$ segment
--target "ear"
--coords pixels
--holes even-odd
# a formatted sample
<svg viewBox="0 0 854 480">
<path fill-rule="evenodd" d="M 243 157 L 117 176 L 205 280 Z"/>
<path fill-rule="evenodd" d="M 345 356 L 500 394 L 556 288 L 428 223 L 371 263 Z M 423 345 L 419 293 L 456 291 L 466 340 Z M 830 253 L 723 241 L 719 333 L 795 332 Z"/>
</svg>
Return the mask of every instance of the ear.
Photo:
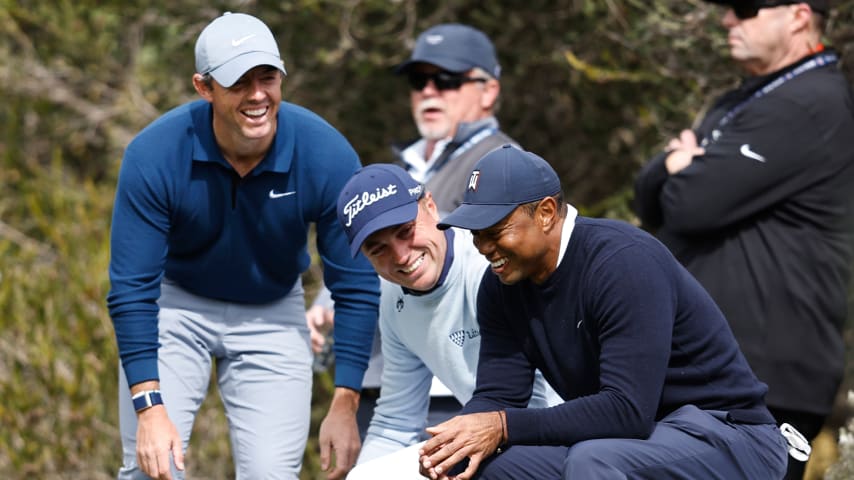
<svg viewBox="0 0 854 480">
<path fill-rule="evenodd" d="M 429 191 L 425 191 L 423 201 L 423 206 L 430 216 L 432 218 L 438 223 L 439 219 L 438 207 L 437 206 L 431 192 Z"/>
<path fill-rule="evenodd" d="M 812 11 L 810 7 L 803 3 L 792 5 L 792 22 L 791 27 L 792 33 L 795 33 L 803 31 L 807 31 L 811 28 L 812 22 Z"/>
<path fill-rule="evenodd" d="M 481 107 L 485 110 L 490 110 L 494 108 L 500 93 L 500 84 L 498 80 L 493 78 L 489 78 L 483 87 L 483 92 L 481 96 Z"/>
<path fill-rule="evenodd" d="M 544 233 L 548 234 L 559 224 L 559 218 L 560 208 L 554 197 L 544 197 L 539 203 L 536 210 L 535 216 Z"/>
<path fill-rule="evenodd" d="M 204 78 L 201 74 L 197 73 L 192 76 L 192 81 L 194 88 L 199 95 L 203 98 L 209 102 L 212 102 L 213 96 L 213 88 L 211 85 L 210 89 L 203 79 Z"/>
</svg>

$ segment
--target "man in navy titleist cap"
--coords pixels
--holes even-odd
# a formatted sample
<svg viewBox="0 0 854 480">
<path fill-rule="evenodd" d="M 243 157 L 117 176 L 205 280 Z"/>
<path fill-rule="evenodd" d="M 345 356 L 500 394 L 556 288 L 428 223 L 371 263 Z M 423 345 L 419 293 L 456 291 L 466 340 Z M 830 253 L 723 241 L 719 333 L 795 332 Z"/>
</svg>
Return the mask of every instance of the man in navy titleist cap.
<svg viewBox="0 0 854 480">
<path fill-rule="evenodd" d="M 420 478 L 417 466 L 418 448 L 428 421 L 429 394 L 434 376 L 440 380 L 461 404 L 470 399 L 474 390 L 480 338 L 475 309 L 476 296 L 487 262 L 474 248 L 470 234 L 464 230 L 437 230 L 439 215 L 433 195 L 398 165 L 374 164 L 359 170 L 342 189 L 338 202 L 338 218 L 349 238 L 351 252 L 354 256 L 360 251 L 366 256 L 382 279 L 379 327 L 382 332 L 383 371 L 381 391 L 356 468 L 348 476 L 349 480 L 381 478 Z M 531 402 L 532 406 L 547 407 L 545 381 L 539 376 Z"/>
<path fill-rule="evenodd" d="M 473 168 L 462 205 L 440 222 L 439 228 L 454 226 L 471 230 L 475 245 L 491 264 L 478 292 L 477 313 L 482 338 L 475 393 L 460 415 L 427 431 L 434 436 L 421 449 L 421 469 L 432 478 L 445 478 L 456 468 L 465 470 L 454 478 L 549 479 L 650 478 L 707 479 L 780 479 L 786 466 L 786 443 L 764 403 L 765 386 L 753 375 L 720 311 L 705 291 L 656 239 L 628 223 L 582 217 L 564 201 L 558 176 L 543 158 L 509 145 L 487 154 Z M 534 369 L 539 369 L 564 402 L 548 409 L 522 408 L 530 397 Z"/>
<path fill-rule="evenodd" d="M 311 263 L 306 246 L 312 222 L 316 227 L 318 249 L 324 264 L 324 279 L 337 303 L 335 392 L 319 434 L 321 465 L 332 479 L 342 478 L 355 462 L 360 443 L 354 415 L 377 319 L 378 279 L 365 258 L 351 258 L 346 238 L 334 212 L 339 190 L 360 166 L 358 156 L 343 136 L 316 114 L 282 100 L 281 88 L 285 71 L 273 33 L 260 19 L 236 12 L 217 17 L 204 28 L 196 42 L 196 71 L 191 81 L 201 99 L 177 107 L 148 125 L 127 146 L 118 180 L 111 235 L 109 311 L 114 324 L 122 366 L 119 409 L 123 456 L 119 479 L 183 478 L 184 458 L 196 414 L 205 397 L 214 371 L 228 422 L 237 479 L 298 479 L 311 421 L 312 359 L 300 276 Z"/>
<path fill-rule="evenodd" d="M 738 87 L 722 95 L 695 128 L 684 130 L 642 168 L 635 183 L 635 208 L 645 228 L 655 233 L 711 295 L 725 315 L 753 371 L 770 388 L 766 400 L 770 410 L 787 435 L 793 425 L 807 440 L 792 432 L 793 449 L 786 480 L 802 479 L 810 441 L 817 436 L 833 407 L 845 368 L 844 326 L 848 316 L 848 295 L 854 249 L 854 102 L 849 80 L 838 67 L 839 54 L 821 42 L 830 0 L 714 0 L 725 6 L 721 22 L 726 29 L 730 56 L 747 75 Z"/>
<path fill-rule="evenodd" d="M 450 212 L 462 201 L 467 174 L 476 161 L 492 149 L 514 141 L 500 130 L 495 114 L 500 92 L 501 69 L 493 43 L 485 33 L 471 26 L 457 23 L 443 23 L 431 27 L 419 34 L 410 56 L 394 70 L 409 82 L 410 89 L 409 98 L 412 116 L 420 137 L 393 146 L 394 161 L 431 192 L 440 215 Z M 360 429 L 363 433 L 371 414 L 380 382 L 382 363 L 378 336 L 365 379 L 359 414 Z M 307 315 L 307 322 L 312 332 L 312 344 L 316 351 L 322 351 L 325 342 L 322 332 L 331 328 L 333 314 L 331 299 L 321 291 Z M 432 390 L 431 417 L 443 420 L 459 410 L 460 406 L 448 389 L 437 382 Z"/>
</svg>

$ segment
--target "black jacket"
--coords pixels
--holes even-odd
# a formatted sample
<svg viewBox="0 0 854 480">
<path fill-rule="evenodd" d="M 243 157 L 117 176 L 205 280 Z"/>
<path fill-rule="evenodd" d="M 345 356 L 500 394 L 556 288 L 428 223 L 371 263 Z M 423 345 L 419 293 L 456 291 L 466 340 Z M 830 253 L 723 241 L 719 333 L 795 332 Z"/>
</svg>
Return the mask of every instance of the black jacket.
<svg viewBox="0 0 854 480">
<path fill-rule="evenodd" d="M 665 152 L 658 155 L 642 169 L 635 183 L 637 212 L 645 227 L 654 231 L 710 293 L 725 314 L 749 362 L 759 378 L 769 384 L 768 406 L 825 414 L 830 411 L 844 368 L 844 343 L 841 333 L 847 314 L 847 295 L 854 245 L 854 102 L 849 84 L 833 63 L 787 78 L 802 65 L 828 53 L 813 55 L 776 73 L 746 80 L 741 87 L 722 96 L 695 131 L 705 144 L 705 154 L 694 158 L 688 168 L 669 176 L 664 166 Z M 786 77 L 782 84 L 756 99 L 753 94 Z M 729 122 L 720 120 L 730 112 Z"/>
</svg>

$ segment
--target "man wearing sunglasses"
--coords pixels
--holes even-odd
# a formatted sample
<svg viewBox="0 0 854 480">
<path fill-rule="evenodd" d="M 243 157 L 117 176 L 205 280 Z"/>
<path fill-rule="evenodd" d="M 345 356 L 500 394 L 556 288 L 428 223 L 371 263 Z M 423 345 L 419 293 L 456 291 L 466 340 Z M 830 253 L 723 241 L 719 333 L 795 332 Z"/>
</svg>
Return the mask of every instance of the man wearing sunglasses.
<svg viewBox="0 0 854 480">
<path fill-rule="evenodd" d="M 491 150 L 513 140 L 500 131 L 494 112 L 500 92 L 500 69 L 493 44 L 483 32 L 469 26 L 460 24 L 441 24 L 428 29 L 419 36 L 409 59 L 397 67 L 396 72 L 407 78 L 410 88 L 410 100 L 413 118 L 421 138 L 402 145 L 396 148 L 401 163 L 416 180 L 425 183 L 429 191 L 434 193 L 441 214 L 449 212 L 461 203 L 467 180 L 467 173 L 476 161 Z"/>
<path fill-rule="evenodd" d="M 727 28 L 730 55 L 749 75 L 738 88 L 723 95 L 694 130 L 685 130 L 643 168 L 636 181 L 636 210 L 646 228 L 652 229 L 708 290 L 728 319 L 744 353 L 758 377 L 769 385 L 767 404 L 779 423 L 793 425 L 810 441 L 817 435 L 830 411 L 843 374 L 844 346 L 841 330 L 847 316 L 846 300 L 854 240 L 854 102 L 848 83 L 837 67 L 837 54 L 822 44 L 823 27 L 829 7 L 829 1 L 709 0 L 726 6 L 722 23 Z M 786 479 L 802 479 L 807 455 L 793 452 Z"/>
</svg>

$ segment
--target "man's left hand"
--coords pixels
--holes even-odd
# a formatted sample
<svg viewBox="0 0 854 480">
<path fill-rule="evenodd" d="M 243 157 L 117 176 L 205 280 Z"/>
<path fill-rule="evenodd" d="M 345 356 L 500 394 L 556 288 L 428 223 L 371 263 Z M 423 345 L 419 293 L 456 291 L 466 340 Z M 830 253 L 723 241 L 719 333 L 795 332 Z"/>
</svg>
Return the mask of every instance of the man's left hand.
<svg viewBox="0 0 854 480">
<path fill-rule="evenodd" d="M 319 431 L 319 437 L 321 469 L 328 472 L 327 479 L 332 480 L 343 479 L 355 464 L 361 447 L 361 442 L 355 415 L 359 405 L 359 393 L 348 388 L 336 387 L 335 392 L 327 415 L 321 424 Z M 332 467 L 332 456 L 333 452 L 335 468 L 329 471 Z"/>
<path fill-rule="evenodd" d="M 431 437 L 419 451 L 420 461 L 420 471 L 433 479 L 449 479 L 448 473 L 456 464 L 469 457 L 469 464 L 465 471 L 452 478 L 460 480 L 470 479 L 476 472 L 481 462 L 495 452 L 503 440 L 505 429 L 501 412 L 486 412 L 458 416 L 433 427 L 426 428 Z"/>
</svg>

